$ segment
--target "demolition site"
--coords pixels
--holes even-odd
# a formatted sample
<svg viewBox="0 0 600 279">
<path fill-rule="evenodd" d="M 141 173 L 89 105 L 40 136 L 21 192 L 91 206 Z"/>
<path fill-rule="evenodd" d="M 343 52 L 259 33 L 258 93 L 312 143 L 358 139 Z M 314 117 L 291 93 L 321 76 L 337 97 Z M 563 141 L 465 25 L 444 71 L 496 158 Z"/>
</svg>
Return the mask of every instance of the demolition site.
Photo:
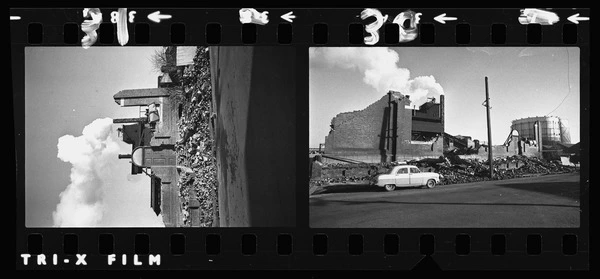
<svg viewBox="0 0 600 279">
<path fill-rule="evenodd" d="M 323 144 L 309 150 L 310 194 L 322 192 L 325 185 L 352 183 L 363 184 L 374 184 L 378 175 L 389 172 L 394 165 L 405 164 L 417 165 L 422 171 L 430 171 L 438 173 L 443 176 L 439 184 L 443 185 L 549 174 L 578 172 L 579 159 L 579 143 L 572 145 L 567 121 L 555 116 L 531 117 L 514 120 L 504 144 L 490 146 L 469 136 L 447 134 L 444 129 L 445 120 L 444 116 L 445 96 L 440 94 L 439 99 L 432 98 L 417 108 L 410 105 L 410 97 L 395 91 L 389 91 L 386 95 L 362 110 L 358 111 L 340 113 L 331 120 L 330 130 Z"/>
<path fill-rule="evenodd" d="M 294 161 L 295 127 L 289 120 L 295 112 L 294 88 L 295 76 L 295 49 L 284 47 L 165 47 L 156 88 L 125 89 L 112 96 L 119 107 L 139 107 L 139 114 L 128 118 L 114 119 L 113 124 L 121 124 L 118 131 L 123 142 L 131 145 L 131 153 L 118 155 L 119 159 L 130 160 L 131 175 L 149 175 L 151 192 L 148 203 L 157 216 L 161 214 L 165 227 L 202 227 L 295 226 L 295 169 L 293 164 L 285 166 L 272 159 L 274 153 Z M 282 102 L 272 97 L 287 93 L 291 95 Z M 264 142 L 274 142 L 267 147 Z"/>
<path fill-rule="evenodd" d="M 330 130 L 321 146 L 309 150 L 309 207 L 311 228 L 471 228 L 576 227 L 580 226 L 579 168 L 580 144 L 571 144 L 567 122 L 556 116 L 530 117 L 513 120 L 504 144 L 490 145 L 491 134 L 488 128 L 488 141 L 482 142 L 467 135 L 451 135 L 445 131 L 445 95 L 430 99 L 418 108 L 410 105 L 410 97 L 394 91 L 389 92 L 363 110 L 340 113 L 331 120 Z"/>
</svg>

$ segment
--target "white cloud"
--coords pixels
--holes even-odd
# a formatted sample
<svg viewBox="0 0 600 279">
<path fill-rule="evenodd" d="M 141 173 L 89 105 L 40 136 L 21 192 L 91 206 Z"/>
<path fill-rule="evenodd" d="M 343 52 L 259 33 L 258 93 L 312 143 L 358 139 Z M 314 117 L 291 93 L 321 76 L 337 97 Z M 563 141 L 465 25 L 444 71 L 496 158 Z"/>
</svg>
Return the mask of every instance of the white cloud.
<svg viewBox="0 0 600 279">
<path fill-rule="evenodd" d="M 427 101 L 427 97 L 436 97 L 444 93 L 442 86 L 437 82 L 433 76 L 424 76 L 411 79 L 409 70 L 398 66 L 400 58 L 397 52 L 386 47 L 328 47 L 326 48 L 311 48 L 309 54 L 311 60 L 318 64 L 323 63 L 331 67 L 337 67 L 343 69 L 355 70 L 363 73 L 363 82 L 372 87 L 378 92 L 384 94 L 391 90 L 398 91 L 405 95 L 410 95 L 411 105 L 419 106 Z"/>
<path fill-rule="evenodd" d="M 63 227 L 133 226 L 161 226 L 162 222 L 152 211 L 149 206 L 149 196 L 140 196 L 139 194 L 143 189 L 141 185 L 133 186 L 127 180 L 128 168 L 118 164 L 117 154 L 121 149 L 112 130 L 112 119 L 108 118 L 95 120 L 84 128 L 81 136 L 66 135 L 58 139 L 58 158 L 72 165 L 70 177 L 71 182 L 60 195 L 60 201 L 53 213 L 54 226 Z M 123 198 L 128 202 L 123 204 L 116 204 L 112 201 Z M 149 188 L 149 181 L 146 181 L 146 188 Z"/>
</svg>

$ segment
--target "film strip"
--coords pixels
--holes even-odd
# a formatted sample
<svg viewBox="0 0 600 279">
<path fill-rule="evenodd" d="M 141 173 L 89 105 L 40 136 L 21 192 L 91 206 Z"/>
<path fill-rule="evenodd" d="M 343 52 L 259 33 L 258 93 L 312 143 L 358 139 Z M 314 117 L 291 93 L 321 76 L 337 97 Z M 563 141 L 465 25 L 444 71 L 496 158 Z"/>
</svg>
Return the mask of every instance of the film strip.
<svg viewBox="0 0 600 279">
<path fill-rule="evenodd" d="M 589 95 L 590 46 L 589 9 L 528 9 L 338 8 L 242 8 L 212 9 L 86 8 L 48 9 L 10 9 L 11 62 L 16 144 L 16 269 L 21 270 L 394 270 L 423 269 L 459 270 L 550 269 L 589 270 Z M 578 184 L 576 190 L 531 190 L 542 197 L 559 196 L 538 202 L 521 200 L 518 193 L 501 192 L 518 201 L 497 205 L 497 215 L 487 216 L 459 209 L 457 220 L 474 219 L 464 225 L 412 222 L 410 216 L 395 224 L 387 224 L 386 218 L 336 225 L 349 212 L 341 207 L 320 207 L 327 199 L 314 200 L 308 183 L 314 170 L 314 155 L 306 162 L 306 149 L 314 148 L 309 141 L 312 78 L 313 50 L 341 47 L 418 49 L 455 48 L 483 48 L 472 52 L 514 48 L 566 48 L 567 69 L 578 68 L 579 118 L 577 181 L 539 182 L 535 189 Z M 70 223 L 68 218 L 82 218 L 98 204 L 108 208 L 112 202 L 96 197 L 106 194 L 79 194 L 73 201 L 83 201 L 81 206 L 59 208 L 70 187 L 84 192 L 94 181 L 110 194 L 112 188 L 92 179 L 109 167 L 93 164 L 78 168 L 84 161 L 71 156 L 82 141 L 95 142 L 86 135 L 85 124 L 70 114 L 51 114 L 53 105 L 77 115 L 78 103 L 99 102 L 97 95 L 80 99 L 55 92 L 80 85 L 71 79 L 84 79 L 90 91 L 108 88 L 118 106 L 146 108 L 146 114 L 124 113 L 111 108 L 102 113 L 121 116 L 112 122 L 115 132 L 120 123 L 136 123 L 154 134 L 147 144 L 133 143 L 131 154 L 119 155 L 119 159 L 131 159 L 131 174 L 150 177 L 150 204 L 143 210 L 161 212 L 165 228 L 106 221 L 107 213 L 96 222 Z M 121 72 L 122 60 L 135 53 L 113 57 L 97 53 L 161 48 L 176 53 L 173 64 L 158 65 L 158 83 L 143 96 L 129 96 L 139 85 L 137 68 Z M 74 126 L 63 125 L 61 135 L 82 133 L 64 149 L 46 151 L 32 147 L 33 138 L 54 133 L 30 122 L 50 117 L 61 117 Z M 180 117 L 191 109 L 188 105 L 180 106 L 174 132 L 166 126 L 170 109 L 176 116 L 177 108 L 164 102 L 173 83 L 189 82 L 188 70 L 208 87 L 182 87 L 187 103 L 203 107 L 189 116 L 200 115 L 193 126 Z M 51 195 L 36 185 L 51 177 L 27 169 L 49 164 L 65 164 L 61 188 Z M 360 196 L 347 196 L 355 190 L 337 190 L 328 194 L 345 193 L 343 205 L 361 211 L 377 210 L 368 203 L 393 204 L 379 196 L 367 202 Z M 177 166 L 168 164 L 171 153 L 156 155 L 150 146 L 168 146 L 177 152 L 180 145 L 195 150 L 176 154 Z M 182 180 L 191 178 L 190 185 L 215 183 L 218 194 L 206 194 L 216 200 L 204 199 L 202 187 L 183 191 Z M 187 146 L 187 124 L 197 128 L 194 136 L 210 138 L 211 152 L 203 153 L 205 142 Z M 156 161 L 136 163 L 136 153 L 145 158 L 165 159 L 176 178 L 169 182 L 159 170 L 162 165 Z M 45 203 L 44 195 L 52 196 L 52 212 L 38 212 L 36 203 Z M 52 60 L 52 48 L 73 50 L 62 59 L 77 61 Z M 317 210 L 336 210 L 322 220 L 319 226 L 313 219 Z M 90 168 L 96 171 L 82 176 L 93 182 L 77 184 L 73 177 Z M 73 70 L 88 59 L 90 70 L 90 75 Z M 440 200 L 426 205 L 466 206 Z M 207 208 L 218 211 L 219 218 L 200 213 Z M 422 195 L 414 190 L 398 190 L 393 194 Z M 89 143 L 90 155 L 105 150 Z M 372 190 L 356 190 L 362 196 L 375 196 Z M 418 214 L 409 208 L 399 209 L 398 214 Z M 119 215 L 135 210 L 121 205 Z M 331 132 L 344 125 L 332 120 Z M 198 47 L 189 55 L 182 51 L 187 47 Z M 504 218 L 502 223 L 490 222 L 487 218 Z M 204 176 L 213 167 L 214 180 Z M 158 122 L 151 120 L 153 111 L 161 117 Z M 138 104 L 154 98 L 150 107 Z M 510 215 L 503 215 L 507 207 L 515 208 Z M 518 52 L 518 58 L 529 57 L 530 53 Z M 495 204 L 486 197 L 484 202 L 467 204 Z M 119 80 L 118 75 L 131 77 L 131 81 Z M 532 216 L 518 207 L 535 211 Z M 118 135 L 128 133 L 125 124 Z M 39 94 L 56 96 L 46 100 Z M 47 139 L 56 147 L 56 138 Z M 518 219 L 522 214 L 533 220 Z M 558 200 L 569 195 L 569 202 Z M 359 65 L 342 67 L 362 69 Z M 48 116 L 39 115 L 47 109 Z"/>
</svg>

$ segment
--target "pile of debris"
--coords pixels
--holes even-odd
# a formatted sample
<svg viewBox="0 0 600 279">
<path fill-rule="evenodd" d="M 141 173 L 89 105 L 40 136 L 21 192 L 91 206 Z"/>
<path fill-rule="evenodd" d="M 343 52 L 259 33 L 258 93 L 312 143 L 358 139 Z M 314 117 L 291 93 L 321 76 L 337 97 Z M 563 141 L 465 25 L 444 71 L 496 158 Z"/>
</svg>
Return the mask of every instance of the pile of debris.
<svg viewBox="0 0 600 279">
<path fill-rule="evenodd" d="M 375 184 L 378 175 L 385 173 L 389 173 L 393 167 L 400 164 L 399 162 L 388 162 L 386 163 L 372 164 L 362 163 L 358 164 L 336 163 L 322 163 L 322 168 L 325 170 L 334 170 L 345 171 L 349 173 L 349 175 L 340 175 L 329 177 L 326 175 L 322 175 L 318 178 L 309 180 L 309 186 L 320 186 L 332 184 L 368 183 Z M 359 169 L 363 171 L 352 171 L 352 170 Z"/>
<path fill-rule="evenodd" d="M 489 173 L 489 164 L 485 161 L 480 161 L 476 159 L 463 159 L 454 154 L 448 154 L 448 157 L 432 158 L 409 161 L 405 164 L 415 165 L 422 171 L 436 172 L 443 176 L 440 182 L 441 185 L 457 184 L 490 180 Z M 493 164 L 494 168 L 494 180 L 498 180 L 539 175 L 577 172 L 577 168 L 570 166 L 564 166 L 558 161 L 549 161 L 533 157 L 529 157 L 517 155 L 513 156 L 494 160 Z M 369 164 L 324 164 L 322 169 L 336 169 L 349 170 L 357 168 L 369 169 L 361 175 L 327 177 L 327 175 L 323 175 L 319 178 L 310 180 L 310 186 L 321 186 L 331 184 L 360 183 L 375 184 L 379 175 L 389 173 L 393 167 L 402 163 L 394 162 L 389 163 Z"/>
<path fill-rule="evenodd" d="M 310 180 L 309 185 L 310 186 L 320 186 L 334 184 L 342 184 L 363 183 L 370 180 L 371 180 L 371 176 L 349 176 L 345 177 L 332 177 L 334 178 L 323 177 L 320 179 L 316 179 Z"/>
<path fill-rule="evenodd" d="M 178 124 L 180 139 L 175 146 L 178 159 L 177 163 L 180 167 L 180 178 L 178 183 L 180 190 L 180 197 L 183 202 L 182 207 L 185 225 L 190 226 L 191 222 L 188 201 L 195 199 L 199 200 L 200 218 L 199 223 L 201 227 L 209 227 L 218 225 L 217 181 L 216 176 L 217 172 L 213 136 L 211 130 L 211 113 L 212 94 L 208 48 L 199 47 L 194 60 L 194 64 L 185 68 L 182 77 L 183 95 L 177 96 L 179 103 L 183 104 L 183 110 Z M 195 198 L 189 195 L 194 192 Z"/>
<path fill-rule="evenodd" d="M 444 175 L 440 184 L 444 185 L 453 184 L 474 182 L 490 180 L 489 173 L 489 163 L 486 161 L 480 161 L 476 159 L 462 159 L 458 156 L 450 155 L 447 157 L 443 157 L 443 162 L 427 162 L 423 160 L 409 163 L 419 166 L 423 171 L 432 171 Z M 515 155 L 513 156 L 499 159 L 495 159 L 493 163 L 494 173 L 493 180 L 498 180 L 539 175 L 566 173 L 578 171 L 575 167 L 565 166 L 558 162 L 553 162 L 533 157 Z"/>
</svg>

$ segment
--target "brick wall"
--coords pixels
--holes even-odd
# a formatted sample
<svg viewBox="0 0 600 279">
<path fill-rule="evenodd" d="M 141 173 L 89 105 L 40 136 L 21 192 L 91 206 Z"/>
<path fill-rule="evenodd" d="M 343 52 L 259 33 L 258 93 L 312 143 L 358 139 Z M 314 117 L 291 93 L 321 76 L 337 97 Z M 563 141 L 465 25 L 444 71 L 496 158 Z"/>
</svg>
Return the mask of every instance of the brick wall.
<svg viewBox="0 0 600 279">
<path fill-rule="evenodd" d="M 385 137 L 387 127 L 383 120 L 393 112 L 385 113 L 388 106 L 388 94 L 361 111 L 340 113 L 331 120 L 334 128 L 325 139 L 325 153 L 351 159 L 369 163 L 387 162 L 391 161 L 392 149 L 392 144 L 382 146 L 381 136 Z M 392 98 L 398 102 L 397 123 L 398 127 L 397 134 L 397 161 L 427 158 L 432 157 L 437 158 L 443 154 L 443 140 L 441 136 L 438 140 L 422 144 L 411 143 L 412 131 L 412 110 L 404 108 L 409 102 L 405 99 Z"/>
<path fill-rule="evenodd" d="M 179 188 L 177 183 L 179 177 L 175 167 L 153 167 L 152 172 L 160 178 L 161 186 L 161 202 L 160 204 L 163 221 L 166 227 L 179 227 L 183 226 L 183 222 L 181 208 L 181 201 L 179 197 Z"/>
<path fill-rule="evenodd" d="M 323 167 L 321 170 L 321 177 L 333 178 L 346 177 L 363 177 L 368 175 L 372 172 L 376 172 L 367 166 L 363 167 L 358 167 L 354 165 L 348 165 L 348 167 Z"/>
<path fill-rule="evenodd" d="M 326 153 L 336 150 L 345 149 L 370 149 L 379 150 L 380 146 L 380 140 L 379 135 L 382 135 L 383 114 L 385 109 L 388 105 L 388 98 L 386 94 L 381 99 L 360 111 L 349 112 L 341 113 L 332 119 L 334 130 L 326 137 L 325 148 Z"/>
</svg>

